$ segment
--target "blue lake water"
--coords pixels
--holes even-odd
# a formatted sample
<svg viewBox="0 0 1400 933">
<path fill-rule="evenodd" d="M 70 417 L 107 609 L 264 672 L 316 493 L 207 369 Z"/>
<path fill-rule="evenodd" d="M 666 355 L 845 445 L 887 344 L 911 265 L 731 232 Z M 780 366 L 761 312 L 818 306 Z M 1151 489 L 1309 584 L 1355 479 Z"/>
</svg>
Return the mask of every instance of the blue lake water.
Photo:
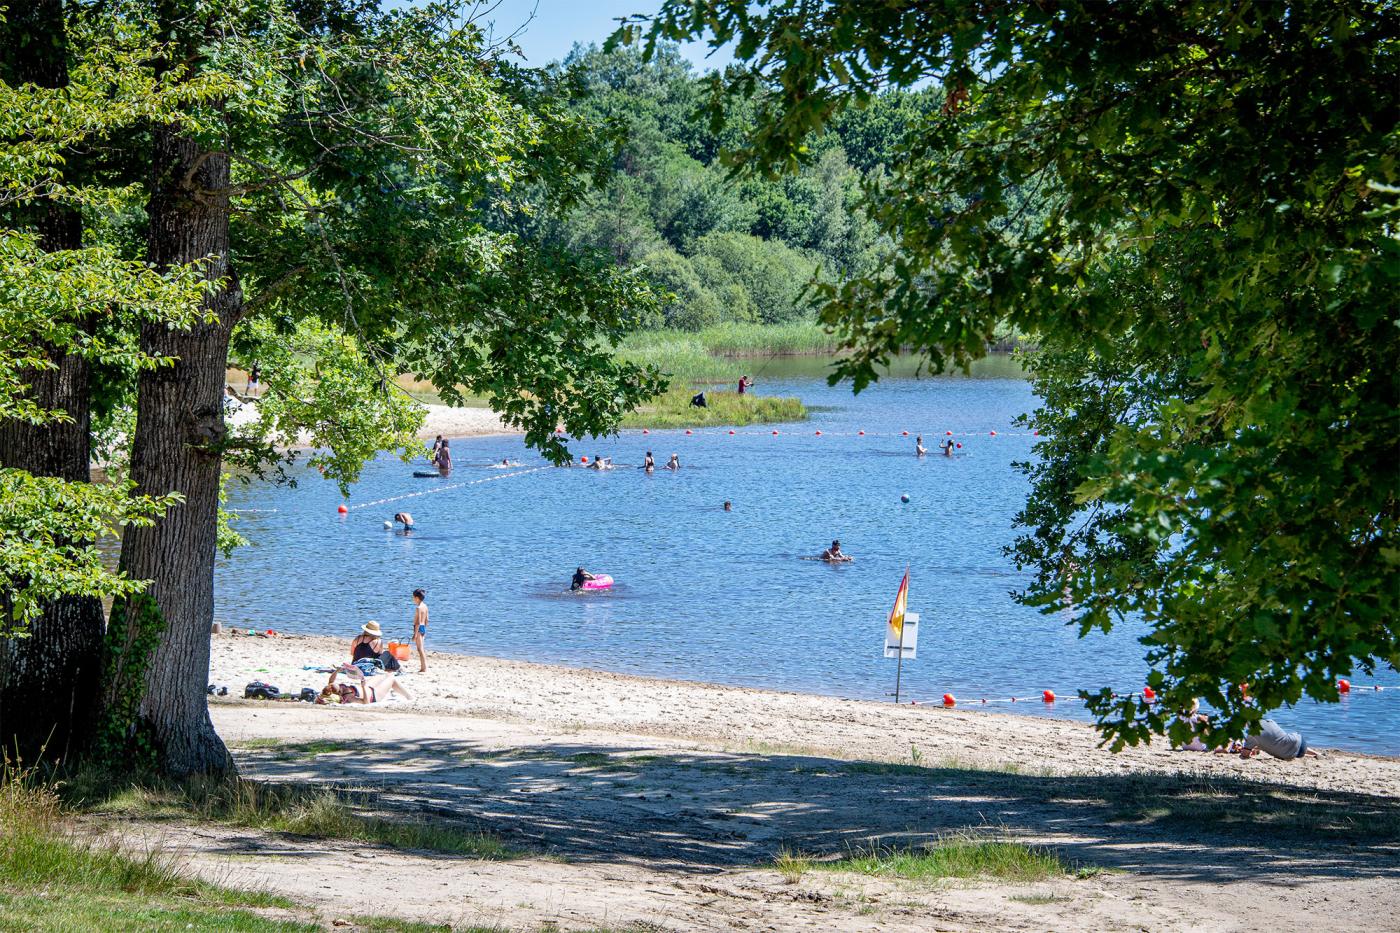
<svg viewBox="0 0 1400 933">
<path fill-rule="evenodd" d="M 449 480 L 411 478 L 412 467 L 388 455 L 369 464 L 342 517 L 339 491 L 307 471 L 296 489 L 261 483 L 231 487 L 231 508 L 247 509 L 239 529 L 254 542 L 217 566 L 216 617 L 230 625 L 350 637 L 366 619 L 377 619 L 391 639 L 408 636 L 414 587 L 426 589 L 432 614 L 430 648 L 659 676 L 882 700 L 894 687 L 895 662 L 882 658 L 884 623 L 906 564 L 911 574 L 909 609 L 922 615 L 918 658 L 903 665 L 906 698 L 934 702 L 947 691 L 967 705 L 1030 714 L 1088 719 L 1075 688 L 1141 689 L 1145 669 L 1136 630 L 1080 638 L 1064 620 L 1020 606 L 1008 594 L 1025 583 L 1001 553 L 1028 485 L 1011 463 L 1031 457 L 1035 439 L 1018 432 L 1011 420 L 1036 404 L 1027 383 L 1015 377 L 890 378 L 856 397 L 811 375 L 772 368 L 756 391 L 799 396 L 815 411 L 807 423 L 722 431 L 623 433 L 620 437 L 579 443 L 575 454 L 612 456 L 621 467 L 610 472 L 579 469 L 499 470 L 487 466 L 507 456 L 532 468 L 544 463 L 513 436 L 453 440 L 455 471 Z M 1400 755 L 1400 690 L 1355 692 L 1340 705 L 1303 704 L 1276 717 L 1287 726 L 1304 729 L 1311 743 Z M 579 565 L 617 578 L 614 590 L 587 596 L 567 593 L 569 575 Z M 948 431 L 964 446 L 955 458 L 913 456 L 915 433 L 932 449 Z M 839 567 L 808 560 L 836 536 L 857 562 Z M 383 521 L 400 509 L 412 512 L 419 530 L 409 537 L 383 530 Z M 683 470 L 645 475 L 639 468 L 648 448 L 660 463 L 678 452 Z M 1063 698 L 1051 708 L 1037 701 L 1046 687 Z M 361 504 L 414 493 L 429 493 L 366 508 Z M 1396 686 L 1400 678 L 1388 671 L 1377 680 Z"/>
</svg>

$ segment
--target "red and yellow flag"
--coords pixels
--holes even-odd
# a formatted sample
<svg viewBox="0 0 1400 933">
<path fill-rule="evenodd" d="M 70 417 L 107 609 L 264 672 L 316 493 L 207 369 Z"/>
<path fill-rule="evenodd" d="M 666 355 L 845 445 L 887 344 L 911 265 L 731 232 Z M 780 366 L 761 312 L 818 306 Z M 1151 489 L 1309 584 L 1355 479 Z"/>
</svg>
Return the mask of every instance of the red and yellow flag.
<svg viewBox="0 0 1400 933">
<path fill-rule="evenodd" d="M 909 572 L 906 568 L 906 572 L 899 587 L 893 607 L 889 617 L 890 641 L 896 643 L 901 641 L 907 603 L 909 580 Z"/>
</svg>

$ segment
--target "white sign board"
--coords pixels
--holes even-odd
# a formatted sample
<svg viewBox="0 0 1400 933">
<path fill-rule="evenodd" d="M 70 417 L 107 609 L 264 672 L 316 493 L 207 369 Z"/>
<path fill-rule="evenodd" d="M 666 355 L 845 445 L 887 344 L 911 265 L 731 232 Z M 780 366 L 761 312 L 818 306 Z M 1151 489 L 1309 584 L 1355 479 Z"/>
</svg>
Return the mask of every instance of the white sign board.
<svg viewBox="0 0 1400 933">
<path fill-rule="evenodd" d="M 906 612 L 904 618 L 902 644 L 904 659 L 916 659 L 917 653 L 919 614 Z M 884 648 L 884 658 L 893 659 L 900 657 L 901 640 L 895 636 L 888 623 L 886 629 L 886 640 Z"/>
</svg>

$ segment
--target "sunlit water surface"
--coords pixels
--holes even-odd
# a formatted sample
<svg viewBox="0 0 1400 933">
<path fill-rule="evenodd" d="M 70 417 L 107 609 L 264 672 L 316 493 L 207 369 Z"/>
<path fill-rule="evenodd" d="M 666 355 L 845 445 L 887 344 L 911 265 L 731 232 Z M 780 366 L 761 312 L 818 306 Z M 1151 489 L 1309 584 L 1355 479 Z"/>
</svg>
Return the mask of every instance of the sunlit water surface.
<svg viewBox="0 0 1400 933">
<path fill-rule="evenodd" d="M 971 378 L 889 378 L 854 398 L 848 387 L 828 388 L 813 361 L 756 365 L 762 393 L 797 395 L 813 410 L 810 423 L 742 429 L 732 438 L 726 431 L 626 433 L 615 439 L 581 442 L 574 453 L 611 456 L 621 467 L 611 472 L 549 468 L 519 475 L 487 466 L 508 457 L 531 467 L 543 464 L 516 436 L 454 440 L 456 470 L 449 481 L 412 478 L 413 467 L 386 455 L 368 465 L 343 518 L 337 488 L 302 469 L 296 489 L 264 483 L 232 487 L 230 506 L 244 511 L 240 528 L 253 543 L 217 567 L 217 617 L 227 624 L 349 637 L 368 619 L 378 619 L 391 638 L 408 635 L 412 588 L 426 588 L 432 613 L 431 648 L 667 677 L 881 700 L 894 688 L 895 663 L 881 657 L 884 622 L 906 564 L 911 574 L 910 609 L 923 615 L 918 658 L 903 665 L 904 695 L 927 703 L 950 691 L 963 704 L 1037 715 L 1089 718 L 1080 702 L 1025 702 L 1046 687 L 1069 699 L 1077 688 L 1141 689 L 1145 668 L 1134 628 L 1080 639 L 1064 619 L 1021 606 L 1008 595 L 1026 582 L 1002 555 L 1028 484 L 1012 463 L 1032 457 L 1035 439 L 1018 432 L 1011 420 L 1036 402 L 1028 386 L 1003 359 L 988 363 Z M 1305 703 L 1278 716 L 1287 726 L 1305 729 L 1311 743 L 1400 754 L 1400 691 L 1355 693 L 1338 707 Z M 570 573 L 580 564 L 618 579 L 612 592 L 579 596 L 566 592 Z M 913 456 L 914 433 L 932 449 L 948 430 L 964 445 L 956 458 Z M 858 561 L 843 567 L 808 560 L 835 536 Z M 382 523 L 400 508 L 412 513 L 420 530 L 408 537 L 384 530 Z M 649 448 L 660 463 L 678 452 L 684 469 L 647 476 L 639 468 Z M 444 487 L 443 491 L 366 508 L 361 503 Z"/>
</svg>

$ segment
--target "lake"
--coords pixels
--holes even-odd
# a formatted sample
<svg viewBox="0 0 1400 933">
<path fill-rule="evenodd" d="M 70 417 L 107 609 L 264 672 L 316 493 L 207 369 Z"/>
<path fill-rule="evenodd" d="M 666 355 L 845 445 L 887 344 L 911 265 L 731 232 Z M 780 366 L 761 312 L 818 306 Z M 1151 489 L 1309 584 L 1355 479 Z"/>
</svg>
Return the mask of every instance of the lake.
<svg viewBox="0 0 1400 933">
<path fill-rule="evenodd" d="M 911 577 L 909 608 L 922 616 L 918 659 L 903 664 L 905 697 L 931 703 L 949 691 L 964 706 L 1089 720 L 1076 688 L 1140 690 L 1146 671 L 1133 628 L 1080 639 L 1064 619 L 1020 606 L 1008 594 L 1025 583 L 1002 554 L 1028 483 L 1011 464 L 1032 457 L 1034 440 L 1011 423 L 1036 400 L 1012 362 L 1002 359 L 980 365 L 971 377 L 914 378 L 907 367 L 859 395 L 825 385 L 822 360 L 754 361 L 758 392 L 800 396 L 812 411 L 810 422 L 742 429 L 640 433 L 574 445 L 575 454 L 612 456 L 621 467 L 610 472 L 551 468 L 511 436 L 453 440 L 455 471 L 449 480 L 412 478 L 412 467 L 386 454 L 368 465 L 342 517 L 338 489 L 305 470 L 296 489 L 260 483 L 231 486 L 231 507 L 244 510 L 239 529 L 253 542 L 216 568 L 216 617 L 228 625 L 350 637 L 369 619 L 379 620 L 389 638 L 408 637 L 412 589 L 425 588 L 432 613 L 431 648 L 640 674 L 880 700 L 894 688 L 895 662 L 882 658 L 884 623 L 906 565 Z M 1277 716 L 1286 727 L 1304 729 L 1311 743 L 1400 755 L 1400 689 L 1354 693 L 1339 705 L 1302 704 Z M 569 576 L 579 564 L 617 579 L 612 592 L 570 595 Z M 913 456 L 915 433 L 932 449 L 949 430 L 963 446 L 956 458 Z M 857 561 L 840 567 L 809 560 L 835 537 Z M 683 469 L 648 476 L 638 469 L 648 448 L 660 463 L 678 452 Z M 412 512 L 419 530 L 409 537 L 384 530 L 382 523 L 400 509 Z M 522 470 L 491 469 L 505 457 L 524 462 Z M 1051 707 L 1038 701 L 1047 687 L 1063 698 Z M 1391 671 L 1380 682 L 1400 683 Z"/>
</svg>

